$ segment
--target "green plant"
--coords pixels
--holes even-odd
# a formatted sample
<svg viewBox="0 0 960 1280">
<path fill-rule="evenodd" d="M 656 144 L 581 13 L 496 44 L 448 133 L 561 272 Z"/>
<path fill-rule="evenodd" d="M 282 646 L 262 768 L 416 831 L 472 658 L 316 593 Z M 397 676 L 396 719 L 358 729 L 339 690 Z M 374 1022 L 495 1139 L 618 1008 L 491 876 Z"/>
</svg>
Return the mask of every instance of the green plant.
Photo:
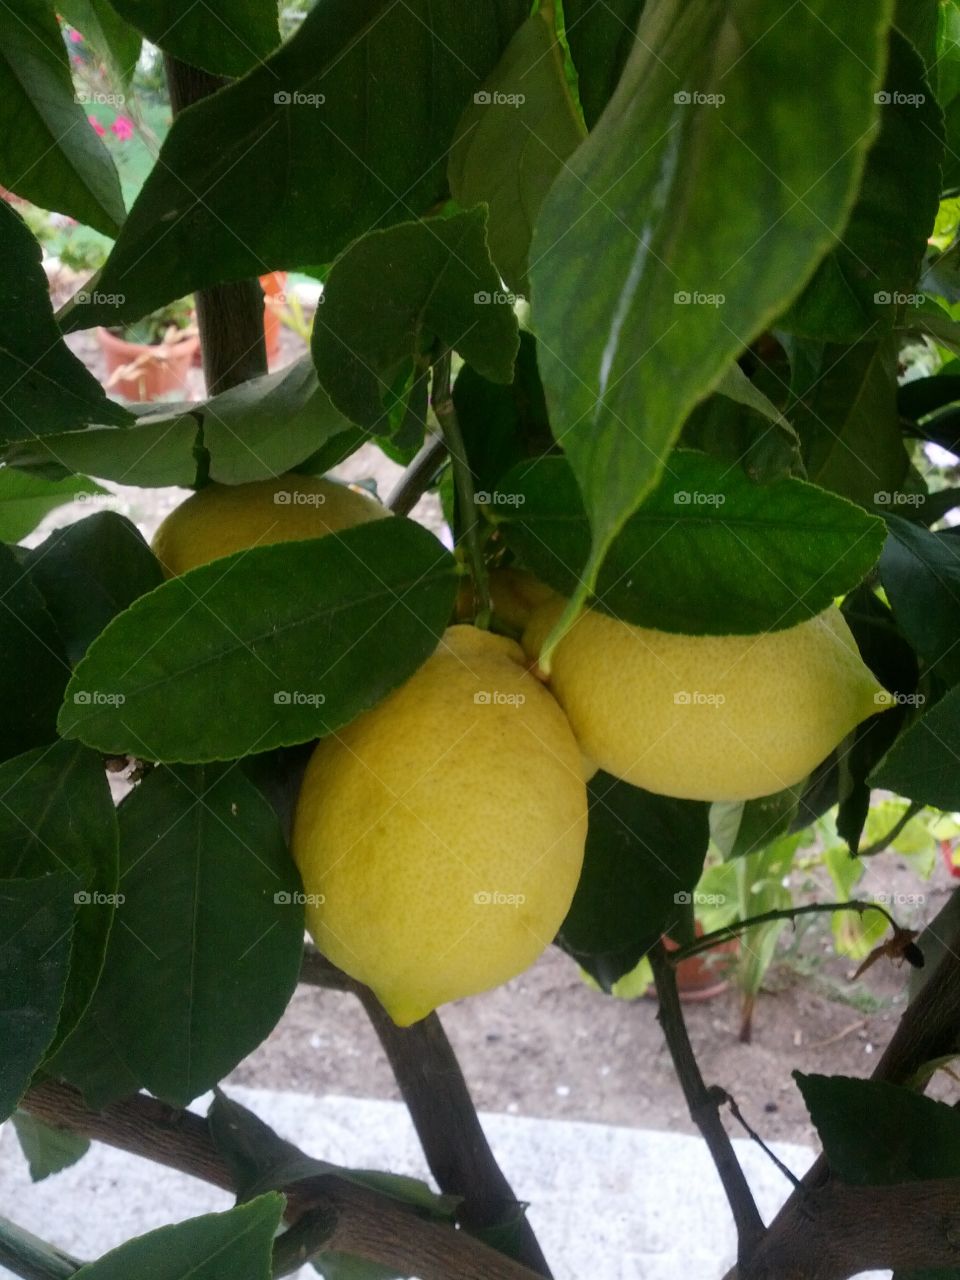
<svg viewBox="0 0 960 1280">
<path fill-rule="evenodd" d="M 170 330 L 185 330 L 193 323 L 194 305 L 192 297 L 187 297 L 168 304 L 135 321 L 111 327 L 112 331 L 130 342 L 147 345 L 153 345 L 163 342 Z"/>
</svg>

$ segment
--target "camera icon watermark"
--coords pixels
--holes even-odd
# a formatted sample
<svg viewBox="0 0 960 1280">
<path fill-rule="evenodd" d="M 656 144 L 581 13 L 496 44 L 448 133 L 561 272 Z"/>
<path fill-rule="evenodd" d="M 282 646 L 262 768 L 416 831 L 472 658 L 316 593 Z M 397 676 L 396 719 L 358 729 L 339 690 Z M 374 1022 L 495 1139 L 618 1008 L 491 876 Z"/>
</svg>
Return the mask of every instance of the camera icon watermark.
<svg viewBox="0 0 960 1280">
<path fill-rule="evenodd" d="M 286 90 L 278 90 L 273 95 L 273 101 L 275 105 L 288 106 L 288 105 L 318 107 L 326 103 L 326 95 L 319 93 L 307 93 L 297 90 L 292 91 Z"/>
<path fill-rule="evenodd" d="M 710 306 L 716 308 L 723 306 L 726 301 L 726 295 L 719 292 L 709 292 L 697 290 L 679 290 L 674 293 L 674 305 L 693 306 Z"/>
<path fill-rule="evenodd" d="M 121 906 L 126 900 L 124 893 L 106 893 L 99 891 L 90 891 L 82 890 L 74 893 L 73 900 L 75 905 L 82 906 L 94 905 L 99 906 Z"/>
<path fill-rule="evenodd" d="M 74 294 L 71 300 L 75 305 L 84 306 L 89 305 L 105 307 L 122 307 L 127 299 L 124 293 L 108 293 L 97 290 L 90 291 L 82 289 Z"/>
<path fill-rule="evenodd" d="M 727 698 L 724 694 L 716 692 L 709 692 L 680 690 L 673 693 L 673 701 L 676 706 L 704 706 L 719 707 L 725 704 Z"/>
<path fill-rule="evenodd" d="M 326 500 L 326 494 L 302 490 L 279 490 L 273 494 L 274 505 L 295 506 L 322 506 Z"/>
<path fill-rule="evenodd" d="M 309 894 L 302 891 L 276 891 L 273 895 L 273 901 L 275 905 L 292 905 L 316 907 L 324 905 L 326 901 L 325 894 Z"/>
<path fill-rule="evenodd" d="M 709 906 L 714 907 L 724 905 L 727 900 L 726 895 L 719 893 L 710 893 L 679 891 L 673 895 L 674 904 L 680 906 Z"/>
<path fill-rule="evenodd" d="M 926 95 L 919 93 L 905 93 L 898 90 L 874 92 L 873 100 L 876 105 L 918 106 L 923 105 L 926 101 Z"/>
<path fill-rule="evenodd" d="M 508 906 L 517 907 L 523 905 L 526 901 L 526 896 L 521 893 L 507 893 L 499 891 L 479 891 L 473 894 L 473 903 L 478 906 Z"/>
<path fill-rule="evenodd" d="M 121 706 L 126 702 L 125 694 L 108 692 L 99 690 L 78 690 L 74 692 L 73 699 L 74 704 L 82 706 Z"/>
<path fill-rule="evenodd" d="M 513 493 L 498 491 L 481 491 L 474 493 L 474 503 L 478 506 L 511 506 L 518 507 L 524 505 L 527 496 L 520 493 Z"/>
<path fill-rule="evenodd" d="M 722 493 L 695 491 L 676 491 L 673 496 L 674 505 L 713 506 L 719 507 L 723 506 L 726 500 L 726 495 Z"/>
<path fill-rule="evenodd" d="M 496 105 L 502 105 L 516 107 L 522 106 L 526 100 L 526 96 L 518 93 L 507 93 L 500 91 L 481 90 L 474 93 L 473 98 L 474 104 L 479 106 Z"/>
<path fill-rule="evenodd" d="M 519 707 L 525 704 L 527 695 L 520 693 L 508 693 L 495 690 L 483 690 L 474 693 L 473 700 L 475 705 L 498 705 Z"/>
<path fill-rule="evenodd" d="M 313 692 L 280 690 L 273 693 L 273 704 L 279 706 L 307 706 L 318 707 L 324 705 L 326 700 L 325 694 L 318 692 Z"/>
<path fill-rule="evenodd" d="M 721 93 L 709 93 L 693 90 L 681 90 L 674 93 L 673 100 L 676 105 L 692 105 L 718 107 L 723 105 L 727 97 Z"/>
</svg>

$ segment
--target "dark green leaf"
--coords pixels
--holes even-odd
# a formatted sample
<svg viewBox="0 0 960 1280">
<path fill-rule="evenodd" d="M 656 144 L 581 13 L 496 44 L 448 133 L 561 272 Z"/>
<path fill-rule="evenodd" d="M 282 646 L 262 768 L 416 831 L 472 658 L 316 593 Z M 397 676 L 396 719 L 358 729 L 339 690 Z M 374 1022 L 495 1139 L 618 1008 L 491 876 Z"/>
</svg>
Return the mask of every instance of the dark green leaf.
<svg viewBox="0 0 960 1280">
<path fill-rule="evenodd" d="M 175 122 L 98 282 L 100 292 L 125 295 L 122 308 L 89 305 L 74 309 L 65 323 L 75 327 L 133 319 L 205 285 L 257 275 L 267 269 L 306 267 L 331 261 L 359 233 L 419 216 L 444 198 L 446 157 L 461 112 L 529 12 L 528 0 L 493 0 L 465 7 L 461 0 L 325 0 L 311 9 L 298 32 L 265 62 L 242 79 L 182 114 Z"/>
<path fill-rule="evenodd" d="M 74 1164 L 84 1156 L 90 1147 L 90 1141 L 68 1130 L 49 1127 L 28 1112 L 18 1111 L 12 1117 L 13 1126 L 24 1155 L 28 1162 L 31 1181 L 35 1183 Z"/>
<path fill-rule="evenodd" d="M 837 1076 L 807 1075 L 793 1073 L 820 1138 L 833 1175 L 850 1185 L 890 1185 L 911 1180 L 960 1177 L 960 1115 L 951 1107 L 906 1088 L 884 1082 Z"/>
<path fill-rule="evenodd" d="M 736 464 L 754 481 L 764 483 L 792 474 L 803 475 L 799 437 L 783 414 L 734 363 L 726 373 L 717 390 L 698 405 L 684 425 L 680 443 Z"/>
<path fill-rule="evenodd" d="M 261 64 L 279 42 L 277 6 L 267 0 L 205 0 L 201 5 L 192 0 L 112 0 L 121 15 L 156 45 L 186 62 L 212 72 L 230 76 L 239 76 Z"/>
<path fill-rule="evenodd" d="M 592 129 L 615 89 L 634 43 L 634 35 L 642 10 L 644 0 L 605 0 L 604 4 L 591 0 L 563 0 L 566 35 L 579 79 L 579 94 L 587 124 Z"/>
<path fill-rule="evenodd" d="M 276 814 L 241 772 L 232 766 L 152 770 L 119 808 L 122 900 L 89 1021 L 134 1074 L 139 1084 L 173 1104 L 184 1105 L 216 1083 L 265 1038 L 279 1019 L 295 987 L 302 953 L 303 909 L 299 878 L 285 847 Z"/>
<path fill-rule="evenodd" d="M 114 77 L 126 85 L 133 75 L 141 50 L 142 41 L 139 33 L 122 19 L 110 0 L 59 0 L 57 8 L 64 18 L 76 29 L 81 32 L 98 57 L 110 67 Z"/>
<path fill-rule="evenodd" d="M 432 652 L 451 614 L 456 587 L 454 560 L 431 533 L 411 521 L 395 517 L 310 541 L 263 546 L 214 562 L 164 584 L 114 620 L 90 648 L 68 687 L 60 718 L 61 732 L 112 753 L 128 752 L 149 759 L 200 762 L 237 757 L 311 739 L 341 727 L 409 677 Z"/>
<path fill-rule="evenodd" d="M 198 481 L 200 434 L 198 421 L 191 413 L 172 417 L 148 415 L 134 425 L 119 428 L 99 427 L 36 438 L 12 445 L 3 454 L 9 465 L 38 470 L 42 473 L 88 472 L 118 483 L 148 487 L 174 485 L 190 488 Z"/>
<path fill-rule="evenodd" d="M 0 650 L 4 659 L 0 667 L 0 706 L 4 708 L 0 723 L 0 759 L 6 759 L 54 739 L 57 712 L 69 674 L 69 669 L 55 625 L 37 588 L 33 585 L 10 549 L 0 544 Z"/>
<path fill-rule="evenodd" d="M 85 108 L 72 83 L 68 58 L 53 9 L 41 0 L 9 0 L 0 9 L 0 128 L 4 142 L 0 150 L 0 183 L 43 208 L 67 214 L 111 237 L 116 235 L 125 215 L 118 174 L 108 153 L 87 121 Z"/>
<path fill-rule="evenodd" d="M 606 988 L 631 969 L 660 936 L 674 927 L 700 876 L 709 841 L 708 804 L 674 799 L 648 793 L 599 771 L 588 785 L 589 821 L 584 868 L 570 911 L 560 930 L 558 942 Z"/>
<path fill-rule="evenodd" d="M 450 217 L 405 224 L 364 236 L 349 247 L 332 267 L 313 329 L 312 350 L 319 378 L 336 407 L 355 423 L 384 432 L 393 398 L 391 388 L 401 373 L 408 374 L 415 361 L 437 345 L 458 351 L 479 373 L 496 382 L 510 383 L 518 347 L 518 329 L 509 294 L 502 293 L 498 276 L 490 260 L 485 238 L 486 212 L 482 209 Z"/>
<path fill-rule="evenodd" d="M 957 767 L 957 760 L 960 756 L 960 686 L 956 686 L 904 732 L 870 775 L 869 781 L 873 786 L 890 789 L 907 798 L 947 810 L 960 809 L 960 771 Z"/>
<path fill-rule="evenodd" d="M 914 421 L 918 421 L 944 406 L 960 401 L 960 374 L 942 374 L 917 378 L 898 386 L 897 397 L 898 412 L 903 416 Z"/>
<path fill-rule="evenodd" d="M 96 1261 L 81 1268 L 76 1274 L 77 1280 L 130 1280 L 134 1276 L 160 1280 L 270 1280 L 273 1238 L 279 1228 L 284 1201 L 280 1195 L 270 1194 L 224 1213 L 206 1215 L 156 1230 L 128 1241 Z"/>
<path fill-rule="evenodd" d="M 671 456 L 665 477 L 617 536 L 602 566 L 596 590 L 596 604 L 607 612 L 635 624 L 690 634 L 744 634 L 786 628 L 827 608 L 838 595 L 856 585 L 875 562 L 883 544 L 884 524 L 851 504 L 803 482 L 789 478 L 757 486 L 738 469 L 702 454 L 677 450 Z M 560 457 L 518 466 L 503 482 L 489 505 L 506 538 L 539 577 L 565 595 L 574 591 L 589 552 L 590 532 L 570 470 Z"/>
<path fill-rule="evenodd" d="M 102 388 L 62 341 L 50 307 L 48 284 L 41 266 L 41 249 L 19 217 L 8 204 L 0 199 L 0 241 L 5 284 L 0 299 L 0 441 L 27 439 L 53 432 L 71 430 L 88 422 L 127 423 L 131 416 L 119 406 L 107 400 Z"/>
<path fill-rule="evenodd" d="M 941 6 L 938 0 L 897 0 L 895 10 L 895 23 L 897 28 L 912 44 L 930 70 L 934 71 L 937 58 L 938 12 L 941 8 L 949 8 L 949 4 Z"/>
<path fill-rule="evenodd" d="M 866 506 L 888 509 L 895 500 L 908 467 L 908 457 L 903 444 L 896 402 L 897 353 L 893 343 L 865 343 L 845 348 L 801 341 L 791 344 L 794 372 L 792 392 L 795 399 L 787 411 L 802 440 L 803 455 L 809 480 Z"/>
<path fill-rule="evenodd" d="M 87 477 L 81 476 L 52 481 L 4 466 L 0 471 L 0 541 L 15 543 L 32 531 L 48 512 L 65 503 L 75 500 L 78 495 L 103 494 L 105 490 Z"/>
<path fill-rule="evenodd" d="M 503 279 L 512 290 L 527 291 L 528 254 L 536 218 L 546 193 L 567 159 L 583 139 L 584 131 L 567 89 L 561 48 L 542 13 L 536 13 L 517 31 L 499 63 L 463 115 L 450 154 L 448 171 L 451 193 L 461 206 L 471 207 L 485 201 L 489 208 L 489 252 Z"/>
<path fill-rule="evenodd" d="M 55 623 L 70 664 L 77 664 L 90 644 L 114 616 L 129 607 L 135 599 L 163 583 L 161 568 L 136 526 L 117 513 L 105 511 L 54 532 L 33 551 L 26 554 L 23 561 L 27 574 L 43 595 Z"/>
<path fill-rule="evenodd" d="M 650 0 L 643 12 L 637 39 L 609 108 L 554 184 L 541 211 L 532 251 L 535 330 L 542 339 L 541 367 L 554 433 L 561 440 L 582 491 L 594 538 L 584 589 L 590 588 L 610 543 L 656 480 L 684 421 L 745 346 L 795 297 L 844 225 L 862 174 L 885 56 L 889 0 L 873 0 L 854 9 L 823 0 L 786 10 L 772 27 L 767 9 L 749 0 Z"/>
<path fill-rule="evenodd" d="M 118 867 L 117 832 L 114 806 L 101 762 L 94 752 L 73 743 L 59 742 L 6 761 L 0 768 L 0 876 L 11 878 L 25 878 L 54 873 L 71 876 L 71 898 L 76 910 L 70 953 L 70 969 L 57 1036 L 57 1045 L 72 1031 L 89 1003 L 101 971 L 116 904 Z"/>
<path fill-rule="evenodd" d="M 938 208 L 943 141 L 942 116 L 924 75 L 923 61 L 906 39 L 893 32 L 890 45 L 890 61 L 881 98 L 880 133 L 870 151 L 858 199 L 837 246 L 820 265 L 804 292 L 778 324 L 787 330 L 831 342 L 850 343 L 877 336 L 893 327 L 898 309 L 915 290 L 917 275 Z"/>
<path fill-rule="evenodd" d="M 935 533 L 897 517 L 889 517 L 889 533 L 880 562 L 881 580 L 900 630 L 939 678 L 950 685 L 960 679 L 960 536 L 954 532 Z"/>
<path fill-rule="evenodd" d="M 73 875 L 65 870 L 37 878 L 0 881 L 0 1041 L 5 1047 L 0 1059 L 0 1119 L 7 1118 L 16 1106 L 55 1035 L 69 967 L 71 926 L 75 915 Z"/>
<path fill-rule="evenodd" d="M 711 836 L 726 860 L 746 856 L 760 851 L 789 832 L 797 815 L 804 784 L 749 801 L 713 803 L 710 812 Z"/>
<path fill-rule="evenodd" d="M 324 1280 L 398 1280 L 397 1269 L 353 1255 L 341 1252 L 332 1251 L 320 1254 L 312 1263 L 313 1267 Z"/>
</svg>

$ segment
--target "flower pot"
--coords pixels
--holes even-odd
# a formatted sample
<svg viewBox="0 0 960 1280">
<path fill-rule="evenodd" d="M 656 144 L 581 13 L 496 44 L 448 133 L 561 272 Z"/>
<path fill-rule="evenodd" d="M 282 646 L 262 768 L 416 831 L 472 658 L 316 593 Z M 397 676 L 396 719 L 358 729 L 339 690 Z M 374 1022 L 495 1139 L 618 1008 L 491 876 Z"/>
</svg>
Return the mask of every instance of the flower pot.
<svg viewBox="0 0 960 1280">
<path fill-rule="evenodd" d="M 268 365 L 273 363 L 279 355 L 282 322 L 280 318 L 280 310 L 284 304 L 284 296 L 287 280 L 287 273 L 283 271 L 276 271 L 260 276 L 259 280 L 264 293 L 264 333 Z"/>
<path fill-rule="evenodd" d="M 681 1001 L 694 1002 L 709 1000 L 724 992 L 729 986 L 727 975 L 739 950 L 739 940 L 734 938 L 709 950 L 682 960 L 676 968 L 677 985 Z M 667 936 L 662 939 L 667 950 L 677 950 L 679 945 Z M 696 936 L 702 936 L 703 931 L 698 921 L 696 928 Z"/>
<path fill-rule="evenodd" d="M 194 332 L 186 330 L 183 337 L 173 342 L 149 345 L 130 342 L 102 327 L 95 330 L 107 365 L 105 387 L 124 399 L 132 401 L 152 401 L 174 393 L 182 393 L 186 390 L 188 374 L 199 346 L 199 336 Z"/>
</svg>

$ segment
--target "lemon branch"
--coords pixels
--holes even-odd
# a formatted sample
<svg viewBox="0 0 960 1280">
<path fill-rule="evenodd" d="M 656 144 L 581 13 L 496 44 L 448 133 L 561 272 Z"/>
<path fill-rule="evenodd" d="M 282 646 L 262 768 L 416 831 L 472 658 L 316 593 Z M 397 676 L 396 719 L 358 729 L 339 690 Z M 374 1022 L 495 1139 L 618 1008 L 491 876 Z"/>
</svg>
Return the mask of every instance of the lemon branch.
<svg viewBox="0 0 960 1280">
<path fill-rule="evenodd" d="M 475 500 L 474 480 L 453 400 L 451 384 L 451 354 L 449 350 L 444 352 L 434 361 L 431 394 L 431 404 L 450 455 L 461 524 L 473 575 L 474 587 L 479 606 L 475 625 L 485 627 L 489 625 L 492 609 L 487 571 L 484 561 L 482 529 L 478 506 Z"/>
<path fill-rule="evenodd" d="M 428 436 L 425 442 L 398 480 L 386 503 L 390 510 L 399 515 L 407 515 L 427 490 L 432 486 L 445 462 L 447 453 L 446 441 L 440 436 Z"/>
<path fill-rule="evenodd" d="M 859 900 L 852 900 L 844 902 L 817 903 L 772 910 L 736 922 L 704 935 L 669 953 L 670 962 L 674 967 L 683 960 L 737 937 L 746 931 L 756 926 L 780 920 L 791 920 L 805 915 L 851 911 L 862 915 L 866 910 L 872 910 L 884 915 L 895 932 L 900 932 L 896 920 L 884 907 L 874 902 Z"/>
<path fill-rule="evenodd" d="M 69 1280 L 84 1264 L 50 1244 L 38 1238 L 4 1217 L 0 1217 L 0 1265 L 24 1280 Z"/>
</svg>

